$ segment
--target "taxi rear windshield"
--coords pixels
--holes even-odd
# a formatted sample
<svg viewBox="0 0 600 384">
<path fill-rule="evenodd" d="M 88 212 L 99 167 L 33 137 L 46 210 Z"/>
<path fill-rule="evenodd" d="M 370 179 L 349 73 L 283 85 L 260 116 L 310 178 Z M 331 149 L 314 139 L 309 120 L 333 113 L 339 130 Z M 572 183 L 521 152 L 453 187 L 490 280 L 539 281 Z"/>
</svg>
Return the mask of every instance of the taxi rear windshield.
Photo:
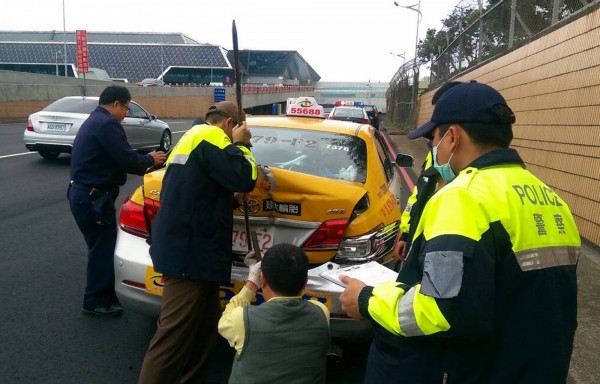
<svg viewBox="0 0 600 384">
<path fill-rule="evenodd" d="M 362 109 L 354 108 L 336 108 L 334 112 L 334 116 L 339 117 L 364 118 L 363 110 Z"/>
<path fill-rule="evenodd" d="M 258 164 L 285 169 L 307 174 L 334 179 L 365 183 L 366 178 L 366 143 L 359 137 L 335 133 L 294 129 L 252 126 L 252 152 Z"/>
</svg>

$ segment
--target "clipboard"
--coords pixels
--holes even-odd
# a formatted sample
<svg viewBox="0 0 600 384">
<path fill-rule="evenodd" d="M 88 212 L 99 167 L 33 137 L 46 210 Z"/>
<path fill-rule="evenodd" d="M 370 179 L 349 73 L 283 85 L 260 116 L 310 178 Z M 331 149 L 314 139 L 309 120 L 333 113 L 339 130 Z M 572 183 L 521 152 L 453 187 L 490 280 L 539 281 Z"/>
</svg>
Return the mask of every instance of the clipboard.
<svg viewBox="0 0 600 384">
<path fill-rule="evenodd" d="M 343 287 L 347 287 L 339 278 L 340 275 L 344 275 L 358 279 L 371 286 L 375 286 L 384 281 L 396 281 L 398 273 L 375 261 L 371 261 L 363 264 L 359 264 L 326 271 L 320 273 L 321 277 Z"/>
</svg>

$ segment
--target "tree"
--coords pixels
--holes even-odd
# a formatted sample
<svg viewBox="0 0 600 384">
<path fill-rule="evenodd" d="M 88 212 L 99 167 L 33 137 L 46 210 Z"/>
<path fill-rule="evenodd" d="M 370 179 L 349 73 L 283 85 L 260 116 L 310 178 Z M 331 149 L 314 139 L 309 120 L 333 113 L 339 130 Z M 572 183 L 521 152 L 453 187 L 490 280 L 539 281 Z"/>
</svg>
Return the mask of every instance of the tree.
<svg viewBox="0 0 600 384">
<path fill-rule="evenodd" d="M 593 0 L 566 1 L 544 0 L 517 0 L 515 10 L 511 9 L 511 0 L 488 0 L 486 6 L 482 5 L 482 11 L 480 16 L 479 4 L 471 4 L 455 7 L 450 15 L 442 21 L 443 28 L 439 31 L 435 29 L 428 29 L 425 38 L 418 43 L 418 64 L 430 63 L 431 77 L 431 86 L 436 86 L 449 79 L 454 75 L 483 61 L 504 53 L 508 50 L 528 43 L 540 33 L 557 22 L 569 16 Z"/>
</svg>

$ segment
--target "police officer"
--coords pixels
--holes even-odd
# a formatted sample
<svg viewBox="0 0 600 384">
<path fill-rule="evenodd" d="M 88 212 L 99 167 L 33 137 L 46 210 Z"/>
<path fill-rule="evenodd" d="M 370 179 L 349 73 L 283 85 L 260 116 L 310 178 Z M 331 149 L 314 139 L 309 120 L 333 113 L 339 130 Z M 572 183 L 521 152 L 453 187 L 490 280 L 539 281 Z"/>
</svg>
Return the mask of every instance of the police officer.
<svg viewBox="0 0 600 384">
<path fill-rule="evenodd" d="M 169 157 L 161 191 L 161 207 L 152 225 L 152 237 L 150 253 L 155 270 L 164 274 L 164 284 L 161 309 L 157 331 L 150 344 L 143 363 L 139 380 L 139 384 L 188 383 L 202 382 L 209 359 L 213 354 L 218 337 L 217 324 L 221 313 L 219 291 L 220 283 L 229 283 L 231 276 L 231 243 L 233 223 L 234 192 L 251 192 L 256 183 L 258 169 L 250 149 L 251 133 L 243 120 L 245 116 L 242 111 L 240 119 L 236 105 L 230 101 L 224 101 L 211 106 L 206 115 L 206 125 L 194 125 L 179 141 Z"/>
<path fill-rule="evenodd" d="M 116 298 L 114 287 L 114 270 L 113 259 L 117 232 L 114 202 L 119 192 L 119 187 L 125 183 L 127 173 L 143 175 L 150 166 L 163 163 L 167 157 L 164 153 L 155 151 L 145 155 L 138 154 L 129 145 L 121 122 L 127 113 L 131 96 L 127 88 L 120 86 L 109 86 L 100 94 L 99 105 L 80 127 L 73 144 L 70 170 L 71 180 L 67 194 L 72 214 L 85 239 L 88 251 L 87 275 L 82 312 L 103 317 L 113 317 L 121 314 L 121 309 Z"/>
<path fill-rule="evenodd" d="M 421 273 L 371 287 L 355 279 L 342 277 L 347 286 L 340 299 L 344 310 L 352 317 L 371 319 L 376 329 L 376 335 L 370 348 L 365 383 L 566 383 L 576 326 L 577 289 L 576 270 L 580 249 L 580 236 L 570 211 L 559 195 L 528 171 L 518 153 L 510 147 L 514 116 L 501 95 L 489 86 L 474 82 L 454 86 L 439 99 L 430 121 L 418 129 L 420 136 L 432 132 L 434 168 L 448 183 L 428 200 L 418 224 L 408 258 L 418 257 Z"/>
<path fill-rule="evenodd" d="M 435 191 L 443 186 L 445 182 L 440 176 L 433 166 L 431 147 L 431 142 L 432 138 L 431 133 L 420 135 L 416 130 L 410 132 L 406 138 L 413 140 L 422 137 L 426 138 L 428 142 L 429 151 L 422 166 L 421 173 L 411 195 L 408 200 L 401 217 L 400 232 L 394 249 L 396 258 L 399 262 L 404 261 L 411 244 L 415 229 L 426 203 Z M 444 84 L 433 95 L 431 103 L 435 105 L 441 96 L 449 89 L 462 83 L 458 81 L 452 81 Z"/>
</svg>

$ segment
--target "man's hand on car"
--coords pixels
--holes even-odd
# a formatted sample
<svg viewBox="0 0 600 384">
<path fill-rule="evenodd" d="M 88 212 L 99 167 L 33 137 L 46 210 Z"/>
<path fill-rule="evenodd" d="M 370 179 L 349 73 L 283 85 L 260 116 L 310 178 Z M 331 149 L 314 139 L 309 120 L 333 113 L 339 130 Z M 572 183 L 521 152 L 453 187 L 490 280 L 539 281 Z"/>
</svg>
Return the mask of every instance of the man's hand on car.
<svg viewBox="0 0 600 384">
<path fill-rule="evenodd" d="M 154 165 L 158 165 L 163 163 L 166 161 L 167 157 L 166 153 L 162 151 L 153 151 L 148 154 L 151 155 L 153 159 Z"/>
</svg>

